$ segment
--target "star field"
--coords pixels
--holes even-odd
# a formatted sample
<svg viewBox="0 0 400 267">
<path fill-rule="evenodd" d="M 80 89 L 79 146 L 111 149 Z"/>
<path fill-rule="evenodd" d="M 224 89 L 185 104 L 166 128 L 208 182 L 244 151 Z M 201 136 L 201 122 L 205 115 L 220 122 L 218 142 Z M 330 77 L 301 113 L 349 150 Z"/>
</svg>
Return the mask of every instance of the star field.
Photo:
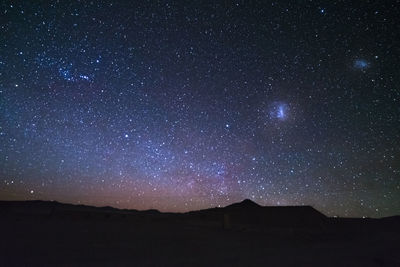
<svg viewBox="0 0 400 267">
<path fill-rule="evenodd" d="M 141 209 L 155 208 L 164 211 L 185 211 L 224 205 L 249 198 L 263 205 L 311 205 L 328 215 L 381 217 L 400 214 L 400 86 L 399 51 L 400 29 L 396 19 L 399 13 L 399 1 L 353 3 L 345 1 L 190 1 L 185 3 L 165 1 L 3 1 L 0 6 L 0 199 L 37 199 Z"/>
</svg>

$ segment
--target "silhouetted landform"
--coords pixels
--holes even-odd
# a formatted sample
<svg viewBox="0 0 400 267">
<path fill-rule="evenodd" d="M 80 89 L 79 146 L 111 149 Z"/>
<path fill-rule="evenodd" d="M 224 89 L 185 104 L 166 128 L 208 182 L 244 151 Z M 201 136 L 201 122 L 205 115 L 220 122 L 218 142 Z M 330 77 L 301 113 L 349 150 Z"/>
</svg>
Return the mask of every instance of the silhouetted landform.
<svg viewBox="0 0 400 267">
<path fill-rule="evenodd" d="M 291 226 L 295 227 L 300 226 L 315 226 L 320 225 L 326 221 L 327 217 L 310 206 L 261 206 L 250 200 L 247 199 L 239 203 L 232 204 L 223 208 L 216 208 L 190 212 L 188 214 L 198 219 L 207 220 L 213 219 L 216 220 L 220 218 L 222 213 L 224 215 L 225 221 L 229 221 L 231 225 L 259 225 L 267 227 L 270 226 Z"/>
<path fill-rule="evenodd" d="M 163 213 L 156 210 L 143 211 L 67 204 L 48 201 L 0 201 L 0 266 L 44 266 L 49 265 L 118 266 L 122 265 L 137 266 L 310 266 L 400 266 L 398 252 L 400 241 L 400 216 L 377 219 L 345 218 L 330 218 L 309 206 L 281 206 L 275 207 L 261 206 L 249 199 L 221 208 L 214 208 L 184 213 Z"/>
</svg>

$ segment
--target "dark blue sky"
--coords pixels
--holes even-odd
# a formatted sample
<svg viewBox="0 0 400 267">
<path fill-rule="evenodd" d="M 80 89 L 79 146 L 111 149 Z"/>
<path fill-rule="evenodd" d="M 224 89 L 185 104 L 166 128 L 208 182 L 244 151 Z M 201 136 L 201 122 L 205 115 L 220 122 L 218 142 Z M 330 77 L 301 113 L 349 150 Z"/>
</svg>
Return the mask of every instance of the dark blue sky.
<svg viewBox="0 0 400 267">
<path fill-rule="evenodd" d="M 247 197 L 263 205 L 312 205 L 328 215 L 381 217 L 400 213 L 400 86 L 399 51 L 400 29 L 396 19 L 399 13 L 399 1 L 365 2 L 361 5 L 347 1 L 206 1 L 170 2 L 166 1 L 3 1 L 0 6 L 1 19 L 0 36 L 0 199 L 40 199 L 140 209 L 154 208 L 166 211 L 183 211 L 229 204 Z"/>
</svg>

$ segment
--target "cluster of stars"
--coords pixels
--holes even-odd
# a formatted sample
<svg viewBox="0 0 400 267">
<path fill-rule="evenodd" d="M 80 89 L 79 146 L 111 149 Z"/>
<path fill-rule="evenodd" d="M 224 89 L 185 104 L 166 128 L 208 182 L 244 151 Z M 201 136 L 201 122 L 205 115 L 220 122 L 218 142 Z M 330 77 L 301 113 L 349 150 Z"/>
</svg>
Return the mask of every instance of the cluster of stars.
<svg viewBox="0 0 400 267">
<path fill-rule="evenodd" d="M 394 45 L 400 39 L 396 21 L 399 6 L 390 3 L 341 5 L 317 1 L 298 3 L 253 1 L 249 2 L 172 3 L 167 1 L 142 2 L 110 1 L 63 1 L 47 3 L 20 2 L 0 5 L 3 23 L 0 27 L 0 177 L 0 199 L 40 199 L 141 209 L 155 208 L 165 211 L 183 211 L 226 205 L 248 197 L 263 205 L 311 205 L 328 215 L 349 216 L 386 216 L 400 213 L 400 109 L 398 54 Z"/>
</svg>

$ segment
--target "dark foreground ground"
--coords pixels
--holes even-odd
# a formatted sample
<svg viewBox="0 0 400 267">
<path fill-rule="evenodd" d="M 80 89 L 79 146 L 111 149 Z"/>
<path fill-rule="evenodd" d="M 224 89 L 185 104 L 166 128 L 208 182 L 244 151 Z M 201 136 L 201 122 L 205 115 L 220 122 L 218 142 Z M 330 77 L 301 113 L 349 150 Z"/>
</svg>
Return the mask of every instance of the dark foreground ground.
<svg viewBox="0 0 400 267">
<path fill-rule="evenodd" d="M 137 212 L 92 209 L 75 211 L 58 209 L 45 210 L 33 208 L 17 211 L 4 208 L 4 202 L 0 207 L 0 266 L 181 266 L 400 266 L 400 230 L 398 217 L 388 218 L 384 220 L 348 220 L 328 219 L 322 223 L 311 225 L 282 226 L 276 225 L 265 226 L 259 222 L 235 223 L 234 216 L 227 218 L 224 210 L 221 217 L 189 214 L 163 214 L 155 211 Z"/>
</svg>

